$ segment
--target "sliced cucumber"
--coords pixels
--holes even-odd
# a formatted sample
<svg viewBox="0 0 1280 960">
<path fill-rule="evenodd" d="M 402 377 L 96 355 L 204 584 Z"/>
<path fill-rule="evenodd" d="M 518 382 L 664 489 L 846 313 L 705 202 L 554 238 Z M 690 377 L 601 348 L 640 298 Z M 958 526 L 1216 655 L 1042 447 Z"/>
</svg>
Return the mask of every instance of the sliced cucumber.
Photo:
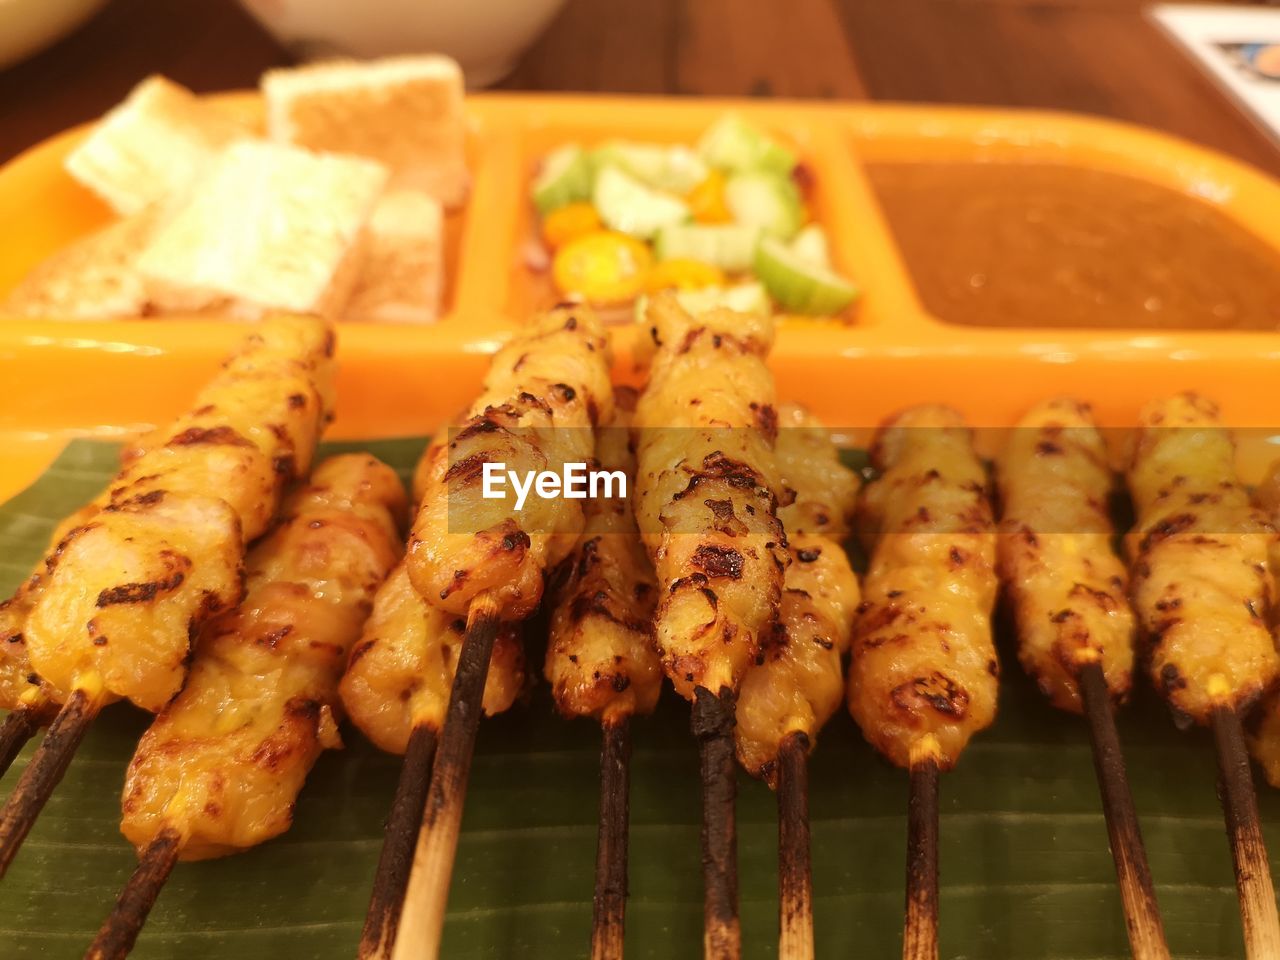
<svg viewBox="0 0 1280 960">
<path fill-rule="evenodd" d="M 669 146 L 620 140 L 614 140 L 604 144 L 595 151 L 593 158 L 597 169 L 609 166 L 616 166 L 648 186 L 682 195 L 689 192 L 707 177 L 709 169 L 704 161 L 689 147 L 682 145 Z"/>
<path fill-rule="evenodd" d="M 603 223 L 612 229 L 647 241 L 664 226 L 689 220 L 690 209 L 678 198 L 651 188 L 614 166 L 606 166 L 598 171 L 593 193 L 593 201 Z"/>
<path fill-rule="evenodd" d="M 834 315 L 848 307 L 860 293 L 855 285 L 826 267 L 806 261 L 777 239 L 766 237 L 756 246 L 755 273 L 775 301 L 788 312 L 822 316 Z"/>
<path fill-rule="evenodd" d="M 804 214 L 799 190 L 789 178 L 766 173 L 742 173 L 730 177 L 725 186 L 725 203 L 737 223 L 758 227 L 766 233 L 787 240 L 796 234 L 803 222 Z"/>
<path fill-rule="evenodd" d="M 709 287 L 697 289 L 676 291 L 675 296 L 678 303 L 690 314 L 695 315 L 712 309 L 723 308 L 745 313 L 755 313 L 767 315 L 771 313 L 772 305 L 763 285 L 757 282 L 745 282 L 725 287 Z M 648 295 L 642 295 L 636 300 L 635 311 L 636 322 L 646 323 Z"/>
<path fill-rule="evenodd" d="M 798 160 L 793 152 L 735 114 L 725 114 L 705 132 L 698 145 L 698 151 L 706 162 L 714 167 L 732 172 L 770 172 L 788 176 Z"/>
<path fill-rule="evenodd" d="M 589 200 L 592 192 L 592 168 L 587 152 L 575 144 L 569 144 L 556 149 L 544 158 L 541 169 L 532 186 L 532 199 L 539 213 L 544 215 L 569 203 Z"/>
<path fill-rule="evenodd" d="M 829 268 L 831 265 L 828 240 L 825 232 L 821 226 L 815 223 L 811 223 L 800 230 L 790 244 L 790 249 L 800 260 Z"/>
<path fill-rule="evenodd" d="M 727 272 L 738 273 L 751 269 L 760 232 L 759 228 L 734 224 L 701 225 L 697 224 L 677 224 L 664 227 L 658 232 L 655 242 L 655 254 L 659 260 L 678 259 L 689 259 L 713 265 Z"/>
</svg>

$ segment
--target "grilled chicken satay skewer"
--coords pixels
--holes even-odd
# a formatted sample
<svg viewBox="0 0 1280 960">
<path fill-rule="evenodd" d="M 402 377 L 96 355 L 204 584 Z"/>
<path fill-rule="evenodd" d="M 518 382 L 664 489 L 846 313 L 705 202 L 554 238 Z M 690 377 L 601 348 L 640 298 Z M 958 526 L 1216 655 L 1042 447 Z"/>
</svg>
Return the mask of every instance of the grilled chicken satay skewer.
<svg viewBox="0 0 1280 960">
<path fill-rule="evenodd" d="M 663 674 L 652 641 L 652 619 L 657 597 L 652 567 L 639 536 L 629 496 L 616 495 L 586 501 L 583 537 L 565 564 L 566 578 L 557 591 L 544 671 L 561 715 L 597 719 L 602 729 L 600 821 L 597 852 L 591 950 L 592 960 L 619 960 L 623 956 L 627 883 L 630 717 L 653 712 L 660 693 Z M 630 429 L 636 397 L 631 389 L 619 388 L 615 396 L 615 416 L 610 426 L 597 431 L 597 460 L 601 469 L 627 477 L 628 490 L 634 485 L 635 465 Z"/>
<path fill-rule="evenodd" d="M 0 876 L 7 868 L 96 714 L 107 702 L 123 697 L 152 712 L 158 711 L 178 692 L 184 680 L 191 639 L 213 615 L 238 603 L 242 595 L 241 568 L 244 542 L 264 531 L 277 509 L 284 484 L 309 468 L 331 392 L 332 330 L 319 319 L 278 317 L 257 327 L 197 398 L 190 412 L 126 450 L 125 465 L 107 492 L 78 518 L 49 557 L 23 627 L 26 652 L 50 699 L 62 705 L 45 738 L 0 813 Z"/>
<path fill-rule="evenodd" d="M 436 448 L 421 475 L 424 490 L 410 542 L 407 569 L 415 589 L 433 606 L 468 619 L 431 780 L 399 923 L 391 917 L 369 919 L 382 932 L 379 944 L 365 956 L 434 957 L 438 954 L 470 763 L 480 714 L 479 707 L 494 641 L 502 623 L 526 619 L 541 601 L 545 575 L 571 551 L 583 525 L 581 500 L 533 495 L 517 511 L 514 497 L 488 498 L 483 495 L 485 464 L 498 464 L 522 478 L 544 472 L 563 474 L 565 463 L 588 463 L 594 452 L 593 428 L 613 415 L 608 340 L 590 310 L 563 306 L 534 319 L 494 355 L 482 394 L 447 444 Z"/>
<path fill-rule="evenodd" d="M 123 794 L 123 832 L 139 851 L 141 861 L 87 954 L 88 960 L 116 960 L 128 955 L 164 881 L 178 860 L 199 860 L 242 851 L 283 833 L 290 827 L 296 798 L 322 749 L 341 747 L 337 727 L 339 678 L 378 587 L 402 551 L 400 532 L 408 501 L 394 470 L 367 454 L 348 454 L 324 461 L 286 503 L 283 524 L 255 546 L 246 559 L 247 594 L 242 605 L 207 624 L 197 642 L 194 661 L 182 692 L 159 715 L 142 738 L 131 762 Z"/>
<path fill-rule="evenodd" d="M 390 814 L 359 950 L 361 956 L 376 956 L 386 925 L 398 922 L 424 806 L 437 740 L 444 720 L 467 620 L 426 603 L 413 587 L 403 563 L 393 571 L 376 594 L 372 613 L 353 652 L 341 685 L 342 703 L 351 721 L 380 749 L 406 757 Z M 495 639 L 481 702 L 482 713 L 491 717 L 512 707 L 525 684 L 524 655 L 517 624 L 502 624 Z"/>
<path fill-rule="evenodd" d="M 859 479 L 840 462 L 838 450 L 819 421 L 801 407 L 781 405 L 776 453 L 788 503 L 778 511 L 789 540 L 791 562 L 787 569 L 778 626 L 764 642 L 756 663 L 743 678 L 737 705 L 735 737 L 738 759 L 749 773 L 765 780 L 777 791 L 779 824 L 780 959 L 795 960 L 814 957 L 814 945 L 807 787 L 807 756 L 821 727 L 838 710 L 844 694 L 843 654 L 848 650 L 859 597 L 858 583 L 840 541 L 849 535 Z"/>
<path fill-rule="evenodd" d="M 43 585 L 43 560 L 9 600 L 0 605 L 0 708 L 9 711 L 0 727 L 0 778 L 6 773 L 26 743 L 44 726 L 53 720 L 58 710 L 57 693 L 35 673 L 26 649 L 24 630 L 26 619 Z M 79 525 L 81 518 L 91 515 L 97 508 L 91 505 L 74 514 L 56 528 L 46 553 L 52 553 L 65 534 Z"/>
<path fill-rule="evenodd" d="M 692 725 L 700 747 L 703 799 L 704 951 L 707 958 L 736 958 L 740 952 L 737 883 L 733 726 L 735 700 L 740 682 L 776 622 L 788 553 L 776 506 L 782 485 L 773 448 L 777 428 L 773 381 L 764 360 L 773 339 L 770 318 L 721 310 L 689 317 L 668 294 L 652 300 L 648 314 L 657 351 L 636 414 L 638 524 L 655 567 L 660 598 L 655 620 L 655 638 L 664 671 L 680 694 L 693 702 Z"/>
<path fill-rule="evenodd" d="M 867 740 L 892 762 L 910 771 L 907 890 L 903 953 L 905 960 L 930 960 L 937 957 L 937 849 L 939 773 L 953 767 L 970 738 L 995 720 L 999 668 L 992 639 L 991 614 L 996 595 L 996 534 L 983 466 L 973 450 L 971 435 L 959 414 L 946 407 L 920 406 L 897 415 L 879 430 L 871 451 L 872 463 L 882 474 L 863 489 L 859 504 L 859 529 L 870 535 L 872 553 L 855 628 L 849 682 L 849 708 Z"/>
<path fill-rule="evenodd" d="M 1268 623 L 1272 585 L 1267 560 L 1276 532 L 1253 505 L 1234 468 L 1234 443 L 1212 402 L 1189 392 L 1151 404 L 1143 409 L 1127 479 L 1138 522 L 1126 541 L 1132 564 L 1134 610 L 1150 642 L 1149 670 L 1152 681 L 1168 701 L 1177 718 L 1213 727 L 1220 770 L 1220 793 L 1233 854 L 1247 956 L 1252 959 L 1280 957 L 1280 921 L 1241 726 L 1241 715 L 1278 679 L 1280 663 Z"/>
<path fill-rule="evenodd" d="M 1022 666 L 1056 707 L 1087 716 L 1105 815 L 1133 954 L 1137 959 L 1167 960 L 1169 953 L 1143 842 L 1127 780 L 1111 706 L 1126 699 L 1132 682 L 1134 620 L 1127 596 L 1128 578 L 1124 565 L 1112 549 L 1113 530 L 1107 505 L 1114 482 L 1105 444 L 1088 407 L 1070 399 L 1053 399 L 1032 408 L 1014 429 L 998 464 L 998 487 L 1003 511 L 999 549 L 1000 575 L 1012 605 Z"/>
</svg>

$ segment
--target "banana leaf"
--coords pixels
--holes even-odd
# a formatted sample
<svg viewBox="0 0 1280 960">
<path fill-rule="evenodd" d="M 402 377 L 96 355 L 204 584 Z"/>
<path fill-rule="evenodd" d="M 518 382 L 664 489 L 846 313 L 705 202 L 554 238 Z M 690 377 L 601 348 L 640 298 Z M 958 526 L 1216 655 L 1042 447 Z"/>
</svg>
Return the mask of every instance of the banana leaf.
<svg viewBox="0 0 1280 960">
<path fill-rule="evenodd" d="M 1084 723 L 1049 708 L 1018 668 L 1004 635 L 1000 719 L 974 742 L 941 786 L 941 956 L 977 960 L 1096 960 L 1129 956 Z M 597 804 L 598 730 L 556 717 L 544 684 L 511 713 L 482 724 L 456 864 L 443 953 L 452 960 L 585 957 L 590 926 Z M 133 953 L 139 958 L 328 960 L 353 957 L 399 764 L 348 730 L 346 749 L 322 756 L 297 805 L 295 825 L 285 836 L 239 856 L 176 867 Z M 148 717 L 123 703 L 102 714 L 0 888 L 0 960 L 80 958 L 133 866 L 134 852 L 118 833 L 119 799 L 126 764 Z M 1243 955 L 1232 869 L 1216 797 L 1213 746 L 1204 731 L 1177 732 L 1157 698 L 1143 687 L 1120 717 L 1121 738 L 1174 956 L 1230 959 Z M 899 954 L 904 880 L 906 776 L 877 757 L 843 711 L 825 729 L 811 763 L 811 801 L 818 957 L 880 958 Z M 628 956 L 666 960 L 701 955 L 698 763 L 684 703 L 668 695 L 655 716 L 634 722 Z M 115 468 L 116 448 L 105 443 L 73 442 L 36 484 L 0 509 L 0 587 L 9 592 L 38 559 L 55 521 L 97 493 Z M 776 809 L 767 787 L 742 775 L 739 787 L 741 905 L 745 956 L 759 959 L 776 955 Z M 407 474 L 424 441 L 408 439 L 362 444 Z M 1260 802 L 1271 848 L 1280 850 L 1280 800 L 1263 785 Z M 529 636 L 531 664 L 540 664 L 541 638 Z"/>
</svg>

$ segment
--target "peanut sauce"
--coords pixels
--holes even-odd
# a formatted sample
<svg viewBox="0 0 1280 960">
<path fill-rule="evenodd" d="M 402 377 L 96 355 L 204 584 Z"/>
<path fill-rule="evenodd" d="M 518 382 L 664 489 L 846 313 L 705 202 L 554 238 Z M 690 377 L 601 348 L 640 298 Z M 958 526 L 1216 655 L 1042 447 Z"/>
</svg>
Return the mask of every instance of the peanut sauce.
<svg viewBox="0 0 1280 960">
<path fill-rule="evenodd" d="M 1280 254 L 1208 202 L 1126 175 L 1055 165 L 961 162 L 957 163 L 881 163 L 867 166 L 869 175 L 925 308 L 943 322 L 973 326 L 1254 330 L 1280 330 Z"/>
</svg>

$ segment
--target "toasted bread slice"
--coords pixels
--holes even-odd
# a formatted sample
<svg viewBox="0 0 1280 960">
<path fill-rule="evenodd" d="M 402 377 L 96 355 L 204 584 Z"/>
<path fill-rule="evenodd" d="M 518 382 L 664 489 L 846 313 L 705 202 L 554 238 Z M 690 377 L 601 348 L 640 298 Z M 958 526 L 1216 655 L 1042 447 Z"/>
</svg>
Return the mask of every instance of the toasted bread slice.
<svg viewBox="0 0 1280 960">
<path fill-rule="evenodd" d="M 97 194 L 121 215 L 130 215 L 181 192 L 208 166 L 215 154 L 233 141 L 253 135 L 249 128 L 202 101 L 185 88 L 157 75 L 140 82 L 123 102 L 105 115 L 83 142 L 66 157 L 65 166 L 70 175 Z"/>
<path fill-rule="evenodd" d="M 344 320 L 391 323 L 430 323 L 438 318 L 443 284 L 444 257 L 443 238 L 443 210 L 438 201 L 422 192 L 410 190 L 389 190 L 379 201 L 369 222 L 365 256 L 352 298 L 341 312 Z"/>
<path fill-rule="evenodd" d="M 363 252 L 364 228 L 385 185 L 388 172 L 379 164 L 359 158 L 315 153 L 300 148 L 249 140 L 231 144 L 154 236 L 137 262 L 150 296 L 159 308 L 172 311 L 224 310 L 236 316 L 255 317 L 271 309 L 331 316 L 349 299 Z"/>
<path fill-rule="evenodd" d="M 154 231 L 159 216 L 154 207 L 116 222 L 63 248 L 37 266 L 10 293 L 0 306 L 0 314 L 15 316 L 91 320 L 144 316 L 153 312 L 144 282 L 137 269 L 137 258 Z"/>
<path fill-rule="evenodd" d="M 465 158 L 465 127 L 462 72 L 456 62 L 442 55 L 392 57 L 371 62 L 335 61 L 267 72 L 260 83 L 266 100 L 268 134 L 272 139 L 322 150 L 361 155 L 383 162 L 393 173 L 393 186 L 423 190 L 451 209 L 464 202 L 469 184 Z"/>
</svg>

